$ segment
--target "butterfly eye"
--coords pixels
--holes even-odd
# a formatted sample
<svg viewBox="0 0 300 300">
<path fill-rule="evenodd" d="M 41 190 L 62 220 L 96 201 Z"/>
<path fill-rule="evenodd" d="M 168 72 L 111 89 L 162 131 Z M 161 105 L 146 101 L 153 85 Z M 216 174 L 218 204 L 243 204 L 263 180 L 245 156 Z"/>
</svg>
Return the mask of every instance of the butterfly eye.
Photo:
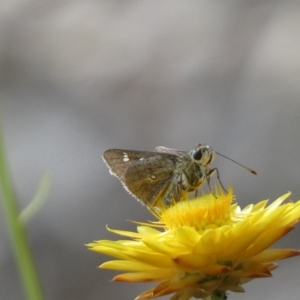
<svg viewBox="0 0 300 300">
<path fill-rule="evenodd" d="M 202 157 L 202 150 L 198 150 L 193 153 L 193 158 L 196 160 L 200 160 Z"/>
</svg>

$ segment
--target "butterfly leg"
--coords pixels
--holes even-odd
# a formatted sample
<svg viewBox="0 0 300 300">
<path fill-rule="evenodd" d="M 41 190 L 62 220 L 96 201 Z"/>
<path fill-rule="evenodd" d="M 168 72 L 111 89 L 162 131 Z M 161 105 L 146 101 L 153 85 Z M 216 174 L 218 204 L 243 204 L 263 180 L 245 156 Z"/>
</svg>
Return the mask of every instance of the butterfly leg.
<svg viewBox="0 0 300 300">
<path fill-rule="evenodd" d="M 212 176 L 216 171 L 217 177 L 217 178 L 223 190 L 227 193 L 228 193 L 228 192 L 223 185 L 220 179 L 220 177 L 219 172 L 217 168 L 213 168 L 215 169 L 211 169 L 206 177 L 208 185 L 210 189 L 211 192 L 212 189 L 210 183 L 210 176 Z"/>
</svg>

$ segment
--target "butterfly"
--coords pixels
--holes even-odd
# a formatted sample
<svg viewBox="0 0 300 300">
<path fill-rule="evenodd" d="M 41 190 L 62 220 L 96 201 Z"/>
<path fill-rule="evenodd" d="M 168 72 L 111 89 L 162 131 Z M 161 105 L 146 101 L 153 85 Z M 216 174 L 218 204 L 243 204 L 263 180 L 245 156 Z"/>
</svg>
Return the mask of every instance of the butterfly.
<svg viewBox="0 0 300 300">
<path fill-rule="evenodd" d="M 155 148 L 154 152 L 116 149 L 112 149 L 106 150 L 103 154 L 103 159 L 107 165 L 111 174 L 119 178 L 127 191 L 151 209 L 163 206 L 168 207 L 173 203 L 186 199 L 191 192 L 195 192 L 205 181 L 209 184 L 210 177 L 216 170 L 219 179 L 218 169 L 210 168 L 216 153 L 210 146 L 200 144 L 190 151 L 185 151 L 167 148 L 160 146 Z"/>
</svg>

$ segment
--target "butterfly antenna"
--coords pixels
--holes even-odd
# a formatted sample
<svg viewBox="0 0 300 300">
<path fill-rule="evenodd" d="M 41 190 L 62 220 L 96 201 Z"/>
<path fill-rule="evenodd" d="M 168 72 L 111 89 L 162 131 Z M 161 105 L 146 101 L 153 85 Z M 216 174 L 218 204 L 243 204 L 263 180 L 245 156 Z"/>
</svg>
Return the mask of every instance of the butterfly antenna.
<svg viewBox="0 0 300 300">
<path fill-rule="evenodd" d="M 258 175 L 257 172 L 245 166 L 230 158 L 224 155 L 217 152 L 214 152 L 217 154 L 229 160 L 242 167 L 251 173 L 255 175 Z"/>
</svg>

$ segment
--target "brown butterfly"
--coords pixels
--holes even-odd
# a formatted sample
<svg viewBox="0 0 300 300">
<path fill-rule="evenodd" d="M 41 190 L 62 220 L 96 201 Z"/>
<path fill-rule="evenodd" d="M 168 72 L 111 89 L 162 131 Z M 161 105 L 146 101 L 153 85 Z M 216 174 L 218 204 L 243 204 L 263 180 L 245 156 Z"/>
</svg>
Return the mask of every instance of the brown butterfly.
<svg viewBox="0 0 300 300">
<path fill-rule="evenodd" d="M 111 173 L 120 179 L 127 191 L 151 209 L 159 207 L 162 203 L 165 207 L 169 207 L 173 203 L 187 198 L 188 194 L 195 191 L 206 181 L 210 188 L 209 181 L 210 177 L 217 169 L 211 167 L 215 155 L 215 151 L 210 146 L 199 144 L 198 147 L 190 151 L 184 151 L 172 149 L 164 147 L 157 147 L 153 152 L 113 149 L 106 150 L 102 156 L 107 165 Z"/>
</svg>

